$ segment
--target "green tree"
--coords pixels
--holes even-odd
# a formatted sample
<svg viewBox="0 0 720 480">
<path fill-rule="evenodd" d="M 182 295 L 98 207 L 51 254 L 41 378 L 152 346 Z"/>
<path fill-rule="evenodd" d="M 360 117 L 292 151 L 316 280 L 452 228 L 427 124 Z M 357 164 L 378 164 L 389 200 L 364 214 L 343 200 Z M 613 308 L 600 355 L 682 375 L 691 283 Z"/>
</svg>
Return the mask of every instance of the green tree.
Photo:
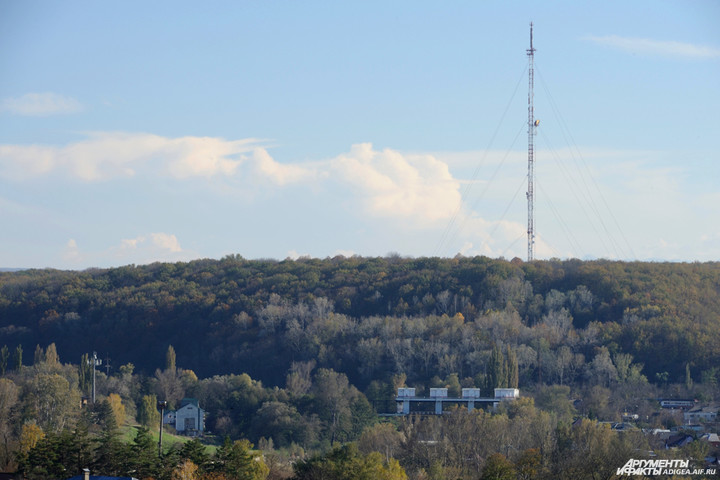
<svg viewBox="0 0 720 480">
<path fill-rule="evenodd" d="M 14 438 L 14 424 L 17 416 L 15 412 L 19 397 L 20 389 L 11 379 L 0 378 L 0 469 L 6 469 L 10 463 L 12 450 L 11 443 Z"/>
<path fill-rule="evenodd" d="M 518 388 L 519 380 L 519 370 L 517 358 L 515 352 L 511 348 L 509 344 L 507 347 L 507 387 L 512 388 Z"/>
<path fill-rule="evenodd" d="M 378 423 L 364 429 L 358 441 L 358 449 L 364 454 L 368 454 L 374 451 L 381 453 L 385 458 L 387 463 L 396 456 L 396 452 L 400 450 L 402 443 L 405 439 L 404 435 L 400 433 L 394 425 L 390 423 Z"/>
<path fill-rule="evenodd" d="M 345 439 L 351 428 L 350 422 L 351 418 L 350 402 L 353 396 L 347 377 L 330 369 L 319 369 L 314 377 L 312 390 L 315 395 L 318 413 L 326 425 L 326 431 L 331 444 L 340 438 Z"/>
<path fill-rule="evenodd" d="M 136 435 L 133 441 L 130 445 L 130 467 L 136 471 L 137 478 L 157 478 L 160 468 L 160 462 L 157 445 L 153 439 L 147 427 L 138 427 Z"/>
<path fill-rule="evenodd" d="M 495 388 L 502 388 L 508 385 L 507 367 L 504 356 L 500 348 L 497 344 L 493 344 L 491 355 L 489 370 L 486 379 L 486 388 L 491 394 Z"/>
<path fill-rule="evenodd" d="M 381 454 L 377 452 L 372 452 L 364 456 L 359 453 L 355 444 L 350 443 L 334 449 L 326 455 L 318 456 L 295 463 L 295 480 L 311 480 L 322 479 L 345 480 L 406 480 L 407 476 L 404 470 L 394 458 L 384 462 Z"/>
<path fill-rule="evenodd" d="M 183 445 L 179 453 L 181 459 L 185 459 L 191 461 L 202 473 L 206 470 L 210 462 L 210 457 L 206 450 L 206 448 L 198 438 L 193 438 L 193 439 L 183 444 Z"/>
<path fill-rule="evenodd" d="M 169 370 L 174 372 L 176 369 L 176 355 L 174 347 L 170 344 L 169 346 L 166 353 L 166 370 Z"/>
<path fill-rule="evenodd" d="M 269 469 L 260 456 L 255 454 L 252 450 L 253 444 L 246 439 L 242 439 L 234 442 L 229 450 L 225 459 L 224 471 L 229 479 L 234 480 L 261 480 L 265 479 L 268 473 Z"/>
<path fill-rule="evenodd" d="M 2 349 L 0 349 L 0 375 L 4 376 L 6 372 L 6 370 L 8 366 L 9 354 L 9 350 L 7 346 L 8 345 L 3 345 Z"/>
<path fill-rule="evenodd" d="M 67 379 L 58 374 L 38 374 L 31 382 L 30 401 L 38 423 L 46 432 L 59 432 L 79 414 L 80 404 L 80 396 L 78 390 L 69 383 Z"/>
<path fill-rule="evenodd" d="M 125 444 L 121 441 L 120 432 L 115 422 L 115 417 L 111 413 L 109 404 L 104 404 L 107 405 L 106 420 L 102 431 L 98 439 L 97 445 L 94 454 L 93 470 L 102 472 L 107 475 L 116 476 L 120 476 L 124 473 L 127 459 L 129 455 Z"/>
<path fill-rule="evenodd" d="M 23 352 L 22 345 L 18 345 L 15 352 L 15 370 L 19 372 L 22 368 L 22 360 Z"/>
<path fill-rule="evenodd" d="M 157 397 L 154 395 L 144 395 L 141 400 L 138 410 L 137 417 L 138 422 L 145 427 L 154 428 L 159 427 L 160 415 L 159 411 L 157 409 Z"/>
<path fill-rule="evenodd" d="M 480 479 L 483 480 L 516 480 L 516 473 L 514 465 L 503 455 L 499 453 L 496 453 L 489 456 L 486 461 Z"/>
<path fill-rule="evenodd" d="M 92 384 L 92 367 L 90 358 L 88 353 L 86 353 L 81 356 L 80 363 L 78 366 L 78 376 L 79 388 L 82 394 L 89 395 Z"/>
</svg>

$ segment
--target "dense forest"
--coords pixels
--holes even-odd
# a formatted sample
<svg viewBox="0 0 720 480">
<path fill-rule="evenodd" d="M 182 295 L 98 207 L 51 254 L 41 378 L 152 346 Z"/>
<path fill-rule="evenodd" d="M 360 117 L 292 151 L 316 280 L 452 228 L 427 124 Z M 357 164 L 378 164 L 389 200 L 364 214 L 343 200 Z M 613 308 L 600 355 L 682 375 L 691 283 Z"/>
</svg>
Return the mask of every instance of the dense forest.
<svg viewBox="0 0 720 480">
<path fill-rule="evenodd" d="M 239 473 L 237 462 L 256 467 L 251 441 L 262 450 L 265 463 L 251 474 L 261 478 L 480 478 L 480 472 L 505 471 L 511 476 L 482 478 L 609 478 L 642 443 L 647 452 L 654 447 L 650 439 L 606 431 L 597 421 L 619 421 L 623 412 L 638 413 L 642 427 L 677 426 L 678 418 L 658 408 L 658 397 L 717 399 L 720 374 L 720 263 L 693 264 L 500 260 L 485 258 L 345 258 L 270 261 L 230 256 L 223 259 L 81 271 L 31 270 L 0 274 L 0 468 L 18 468 L 33 479 L 54 478 L 51 473 L 81 468 L 77 459 L 119 475 L 144 467 L 148 477 L 170 479 L 183 464 L 197 474 L 186 478 L 257 478 Z M 143 425 L 154 431 L 158 423 L 157 398 L 177 406 L 183 397 L 196 398 L 207 412 L 208 442 L 215 442 L 219 452 L 205 453 L 200 445 L 170 448 L 145 467 L 125 461 L 149 453 L 148 433 L 140 427 L 125 446 L 114 445 L 115 458 L 104 450 L 122 425 Z M 394 394 L 399 386 L 413 386 L 421 396 L 432 387 L 447 387 L 454 396 L 464 387 L 480 387 L 488 395 L 496 386 L 519 386 L 525 398 L 494 413 L 457 411 L 447 416 L 380 423 L 377 414 L 395 412 Z M 105 361 L 96 374 L 98 403 L 81 409 L 79 398 L 90 394 L 92 370 L 87 361 L 94 350 Z M 335 469 L 361 472 L 354 476 L 332 476 Z M 577 449 L 583 442 L 594 445 L 592 454 Z M 72 438 L 88 438 L 82 449 Z M 484 437 L 482 445 L 462 439 Z M 38 466 L 39 458 L 51 458 L 50 463 Z M 586 461 L 597 454 L 594 466 Z"/>
<path fill-rule="evenodd" d="M 519 347 L 525 381 L 547 377 L 537 359 L 544 354 L 557 355 L 563 346 L 591 361 L 596 347 L 631 355 L 651 382 L 666 373 L 672 381 L 684 378 L 687 364 L 696 379 L 720 364 L 720 263 L 629 263 L 605 261 L 509 261 L 486 258 L 344 258 L 271 261 L 229 256 L 218 261 L 208 260 L 81 271 L 32 270 L 0 274 L 0 339 L 11 348 L 21 345 L 26 352 L 54 342 L 62 358 L 78 360 L 83 353 L 95 351 L 116 365 L 132 362 L 139 371 L 150 373 L 163 364 L 167 345 L 174 345 L 182 365 L 201 376 L 243 372 L 267 384 L 282 385 L 292 362 L 316 361 L 318 366 L 346 373 L 354 384 L 364 389 L 371 380 L 402 373 L 415 382 L 455 372 L 464 377 L 477 375 L 494 342 Z"/>
</svg>

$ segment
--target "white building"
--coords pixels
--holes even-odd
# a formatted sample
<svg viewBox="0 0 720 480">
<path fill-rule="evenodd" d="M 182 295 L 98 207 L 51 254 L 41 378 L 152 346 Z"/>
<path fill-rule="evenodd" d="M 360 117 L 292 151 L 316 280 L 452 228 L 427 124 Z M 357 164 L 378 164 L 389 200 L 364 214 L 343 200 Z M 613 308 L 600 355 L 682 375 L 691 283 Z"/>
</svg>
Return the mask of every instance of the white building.
<svg viewBox="0 0 720 480">
<path fill-rule="evenodd" d="M 197 399 L 190 398 L 186 398 L 181 401 L 180 408 L 174 411 L 171 410 L 166 412 L 163 417 L 163 423 L 173 426 L 177 432 L 193 436 L 202 434 L 204 431 L 204 423 L 205 411 L 199 407 L 199 403 Z"/>
</svg>

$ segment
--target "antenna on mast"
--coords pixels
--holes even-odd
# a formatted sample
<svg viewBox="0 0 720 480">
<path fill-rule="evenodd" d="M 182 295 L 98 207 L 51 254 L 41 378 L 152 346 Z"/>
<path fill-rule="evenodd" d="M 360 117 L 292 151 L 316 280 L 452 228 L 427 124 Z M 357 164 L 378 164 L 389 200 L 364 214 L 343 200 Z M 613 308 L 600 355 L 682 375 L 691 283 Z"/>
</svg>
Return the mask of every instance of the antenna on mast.
<svg viewBox="0 0 720 480">
<path fill-rule="evenodd" d="M 531 21 L 530 26 L 530 47 L 527 51 L 529 62 L 528 118 L 528 187 L 527 191 L 528 215 L 527 240 L 527 262 L 534 261 L 534 241 L 535 237 L 534 230 L 534 141 L 535 131 L 539 121 L 534 120 L 534 54 L 535 50 L 533 47 L 533 24 Z"/>
</svg>

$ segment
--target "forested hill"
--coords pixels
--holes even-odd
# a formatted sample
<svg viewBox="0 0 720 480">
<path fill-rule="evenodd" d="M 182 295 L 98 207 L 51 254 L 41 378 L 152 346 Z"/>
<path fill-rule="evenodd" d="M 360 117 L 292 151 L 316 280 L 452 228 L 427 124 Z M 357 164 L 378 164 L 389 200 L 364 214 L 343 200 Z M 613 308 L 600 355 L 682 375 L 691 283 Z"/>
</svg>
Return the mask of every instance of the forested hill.
<svg viewBox="0 0 720 480">
<path fill-rule="evenodd" d="M 228 256 L 223 259 L 75 271 L 37 270 L 0 273 L 0 343 L 14 353 L 21 344 L 28 365 L 36 345 L 56 344 L 61 360 L 76 363 L 83 353 L 95 351 L 116 367 L 129 362 L 148 373 L 163 365 L 168 344 L 175 347 L 178 364 L 203 376 L 244 371 L 268 384 L 283 385 L 293 362 L 310 362 L 345 373 L 355 385 L 367 385 L 371 380 L 402 372 L 416 381 L 455 372 L 462 378 L 480 374 L 494 344 L 511 346 L 518 354 L 521 376 L 527 380 L 562 376 L 592 371 L 578 366 L 562 368 L 561 351 L 582 356 L 588 363 L 600 353 L 629 354 L 649 380 L 684 378 L 687 364 L 696 378 L 720 365 L 720 263 L 630 263 L 606 261 L 551 260 L 528 263 L 485 258 L 338 258 L 275 261 Z"/>
</svg>

